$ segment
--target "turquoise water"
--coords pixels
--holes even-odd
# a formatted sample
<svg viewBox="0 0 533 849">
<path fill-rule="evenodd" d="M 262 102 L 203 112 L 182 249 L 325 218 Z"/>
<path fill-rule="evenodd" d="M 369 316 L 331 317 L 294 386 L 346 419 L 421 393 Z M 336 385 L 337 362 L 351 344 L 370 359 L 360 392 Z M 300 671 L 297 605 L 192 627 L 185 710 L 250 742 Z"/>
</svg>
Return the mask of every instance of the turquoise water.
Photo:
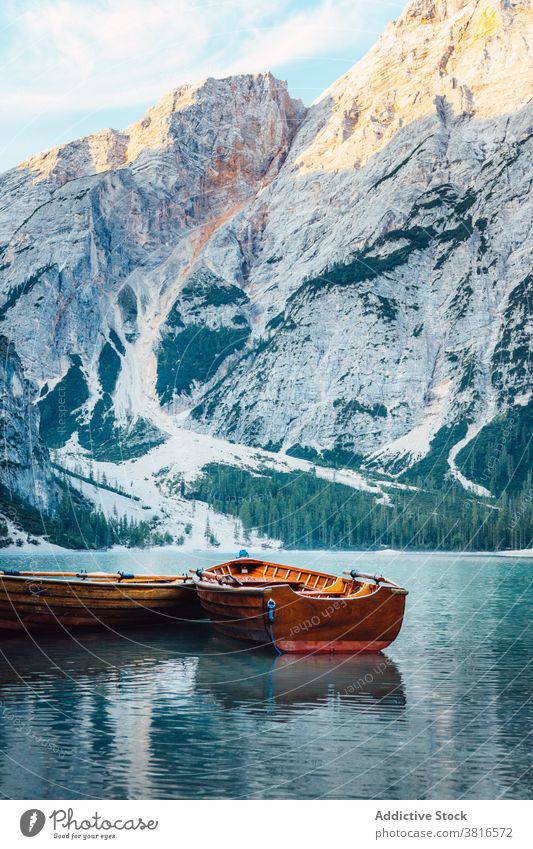
<svg viewBox="0 0 533 849">
<path fill-rule="evenodd" d="M 532 746 L 531 599 L 533 560 L 479 556 L 435 555 L 264 553 L 271 559 L 339 572 L 353 566 L 382 572 L 410 589 L 403 631 L 386 653 L 359 657 L 274 658 L 270 652 L 217 636 L 209 624 L 128 632 L 121 635 L 104 632 L 66 637 L 4 638 L 0 641 L 0 796 L 19 799 L 142 798 L 528 798 L 533 790 Z M 223 553 L 160 552 L 0 556 L 0 567 L 120 569 L 137 572 L 180 572 L 226 559 Z"/>
</svg>

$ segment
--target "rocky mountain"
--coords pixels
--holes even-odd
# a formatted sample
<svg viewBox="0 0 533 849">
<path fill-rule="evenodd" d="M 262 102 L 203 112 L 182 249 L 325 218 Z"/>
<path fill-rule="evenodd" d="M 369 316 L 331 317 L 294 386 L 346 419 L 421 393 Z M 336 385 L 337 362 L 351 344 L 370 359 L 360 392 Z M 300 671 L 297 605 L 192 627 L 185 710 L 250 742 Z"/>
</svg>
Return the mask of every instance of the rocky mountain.
<svg viewBox="0 0 533 849">
<path fill-rule="evenodd" d="M 256 313 L 256 348 L 208 392 L 192 412 L 193 419 L 233 439 L 286 449 L 295 446 L 375 457 L 381 462 L 402 456 L 409 462 L 427 452 L 431 440 L 443 426 L 466 422 L 470 434 L 510 404 L 526 403 L 531 385 L 528 359 L 531 221 L 531 8 L 529 3 L 469 2 L 416 2 L 391 26 L 371 53 L 328 91 L 309 113 L 276 180 L 230 226 L 233 233 L 260 232 L 260 250 L 245 260 L 249 270 L 245 287 Z M 218 258 L 218 244 L 229 236 L 219 233 L 206 253 L 213 266 Z"/>
<path fill-rule="evenodd" d="M 31 503 L 45 513 L 53 512 L 58 503 L 60 491 L 50 469 L 48 452 L 39 435 L 39 421 L 37 409 L 33 403 L 33 387 L 25 377 L 20 360 L 12 345 L 4 335 L 0 335 L 0 384 L 2 391 L 0 414 L 0 428 L 2 443 L 2 477 L 0 483 L 0 500 L 5 503 L 11 493 L 24 499 L 31 492 Z M 16 520 L 16 511 L 8 512 L 10 519 Z"/>
<path fill-rule="evenodd" d="M 110 129 L 36 156 L 2 176 L 0 320 L 27 387 L 27 416 L 17 425 L 21 446 L 36 445 L 39 468 L 46 474 L 46 450 L 59 451 L 65 463 L 122 463 L 124 467 L 165 444 L 176 444 L 175 469 L 188 465 L 179 448 L 186 430 L 275 453 L 275 463 L 293 455 L 307 461 L 359 468 L 368 477 L 383 473 L 411 480 L 431 472 L 481 496 L 499 495 L 486 451 L 490 445 L 496 466 L 511 457 L 508 476 L 523 484 L 526 453 L 515 456 L 531 417 L 531 277 L 532 13 L 530 0 L 413 0 L 370 52 L 308 109 L 290 98 L 285 85 L 268 74 L 207 81 L 170 92 L 137 123 L 120 133 Z M 28 477 L 28 457 L 6 458 L 1 472 L 32 504 L 37 497 Z"/>
</svg>

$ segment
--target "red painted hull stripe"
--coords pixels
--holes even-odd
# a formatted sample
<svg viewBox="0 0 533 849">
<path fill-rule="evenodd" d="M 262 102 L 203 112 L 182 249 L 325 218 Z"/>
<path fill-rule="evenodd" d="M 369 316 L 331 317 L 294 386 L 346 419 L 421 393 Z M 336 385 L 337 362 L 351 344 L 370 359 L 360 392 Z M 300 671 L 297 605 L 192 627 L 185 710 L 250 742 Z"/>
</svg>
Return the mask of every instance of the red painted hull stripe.
<svg viewBox="0 0 533 849">
<path fill-rule="evenodd" d="M 282 640 L 275 642 L 281 650 L 288 653 L 343 653 L 376 652 L 381 651 L 390 645 L 391 640 L 369 641 L 359 641 L 347 640 L 315 641 L 311 640 L 305 641 L 288 641 Z"/>
</svg>

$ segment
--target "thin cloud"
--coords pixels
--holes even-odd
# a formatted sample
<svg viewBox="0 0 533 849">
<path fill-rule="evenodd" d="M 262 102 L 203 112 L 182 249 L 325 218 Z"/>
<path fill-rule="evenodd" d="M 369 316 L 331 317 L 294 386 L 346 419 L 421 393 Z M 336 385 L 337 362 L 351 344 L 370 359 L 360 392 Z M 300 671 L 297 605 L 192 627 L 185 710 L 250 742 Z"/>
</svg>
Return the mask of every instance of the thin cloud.
<svg viewBox="0 0 533 849">
<path fill-rule="evenodd" d="M 292 16 L 272 29 L 255 33 L 246 45 L 239 59 L 225 69 L 230 73 L 241 73 L 246 69 L 256 71 L 267 67 L 273 69 L 290 64 L 305 57 L 319 56 L 332 51 L 338 51 L 356 44 L 361 30 L 360 2 L 336 2 L 332 0 L 312 9 Z"/>
<path fill-rule="evenodd" d="M 0 5 L 0 71 L 3 83 L 0 116 L 0 172 L 36 153 L 110 125 L 118 129 L 138 119 L 146 108 L 180 84 L 192 83 L 207 77 L 269 70 L 288 80 L 291 92 L 315 97 L 369 47 L 388 21 L 401 10 L 404 0 L 364 0 L 4 0 Z"/>
<path fill-rule="evenodd" d="M 290 0 L 205 2 L 193 3 L 189 0 L 102 0 L 96 3 L 77 0 L 48 0 L 48 2 L 19 4 L 17 16 L 11 19 L 7 46 L 4 50 L 3 75 L 7 83 L 1 105 L 14 116 L 29 117 L 36 112 L 55 113 L 130 106 L 154 100 L 176 85 L 205 77 L 280 68 L 305 57 L 316 56 L 356 43 L 362 0 L 325 0 L 306 7 Z"/>
</svg>

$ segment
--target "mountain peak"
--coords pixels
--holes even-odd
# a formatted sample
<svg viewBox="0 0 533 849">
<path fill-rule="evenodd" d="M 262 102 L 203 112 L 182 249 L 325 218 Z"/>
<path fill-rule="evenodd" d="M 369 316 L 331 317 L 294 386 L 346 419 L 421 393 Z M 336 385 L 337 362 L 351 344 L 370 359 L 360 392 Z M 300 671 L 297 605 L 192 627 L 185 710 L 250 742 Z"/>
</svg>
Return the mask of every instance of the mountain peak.
<svg viewBox="0 0 533 849">
<path fill-rule="evenodd" d="M 413 0 L 406 7 L 400 18 L 405 20 L 414 19 L 423 24 L 451 21 L 454 17 L 466 10 L 473 13 L 477 6 L 480 12 L 495 10 L 496 6 L 511 13 L 516 9 L 530 6 L 530 0 Z"/>
<path fill-rule="evenodd" d="M 250 113 L 254 101 L 257 120 L 264 116 L 266 124 L 276 120 L 282 124 L 286 121 L 295 129 L 306 111 L 301 101 L 290 99 L 286 82 L 277 79 L 269 72 L 219 78 L 209 77 L 192 84 L 180 85 L 162 97 L 138 120 L 121 132 L 108 128 L 85 137 L 45 151 L 21 163 L 18 167 L 34 172 L 34 182 L 51 178 L 60 186 L 73 178 L 98 173 L 130 164 L 145 152 L 171 147 L 183 127 L 192 121 L 207 128 L 215 112 L 232 114 L 234 128 L 239 127 L 239 114 Z"/>
<path fill-rule="evenodd" d="M 406 7 L 401 17 L 405 19 L 418 19 L 419 22 L 425 23 L 441 21 L 449 19 L 469 5 L 475 4 L 478 0 L 412 0 Z"/>
<path fill-rule="evenodd" d="M 226 102 L 230 108 L 240 100 L 244 105 L 254 98 L 266 114 L 273 107 L 278 109 L 284 114 L 302 117 L 305 110 L 300 101 L 292 100 L 288 93 L 286 82 L 277 79 L 269 72 L 238 75 L 222 78 L 209 77 L 192 84 L 179 86 L 164 96 L 146 112 L 142 119 L 133 124 L 124 131 L 129 139 L 126 154 L 126 160 L 131 163 L 145 149 L 164 147 L 171 143 L 174 133 L 175 124 L 181 121 L 184 112 L 190 109 L 198 111 L 199 115 L 204 112 L 211 114 L 214 107 Z"/>
<path fill-rule="evenodd" d="M 397 21 L 391 23 L 369 53 L 328 89 L 316 103 L 314 111 L 314 141 L 295 159 L 301 171 L 334 170 L 361 165 L 390 142 L 396 133 L 412 123 L 437 116 L 443 124 L 472 117 L 482 119 L 515 112 L 530 100 L 532 87 L 531 70 L 532 65 L 533 21 L 530 0 L 413 0 Z"/>
</svg>

